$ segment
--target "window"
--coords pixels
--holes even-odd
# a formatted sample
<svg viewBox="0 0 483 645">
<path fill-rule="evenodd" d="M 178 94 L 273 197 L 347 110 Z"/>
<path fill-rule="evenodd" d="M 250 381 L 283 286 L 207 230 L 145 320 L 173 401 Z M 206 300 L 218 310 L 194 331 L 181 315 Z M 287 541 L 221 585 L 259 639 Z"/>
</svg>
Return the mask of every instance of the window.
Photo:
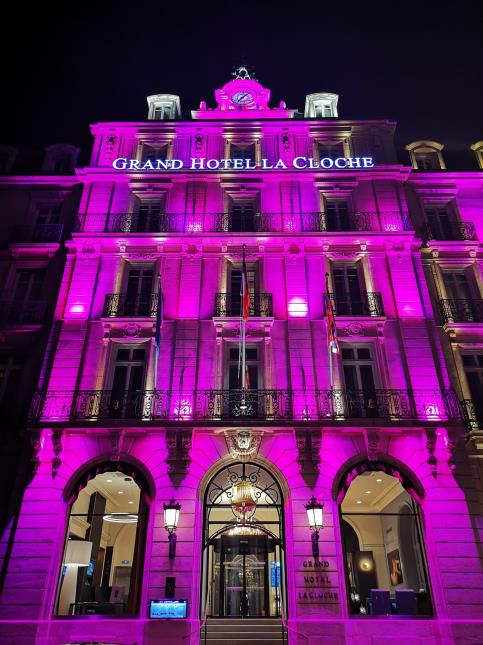
<svg viewBox="0 0 483 645">
<path fill-rule="evenodd" d="M 446 168 L 443 157 L 442 152 L 444 145 L 434 141 L 417 141 L 404 146 L 410 155 L 412 166 L 414 169 L 421 170 L 440 170 Z"/>
<path fill-rule="evenodd" d="M 343 142 L 337 142 L 317 141 L 316 143 L 319 160 L 325 158 L 340 158 L 345 157 L 345 153 L 344 146 Z"/>
<path fill-rule="evenodd" d="M 159 159 L 165 161 L 168 157 L 168 144 L 162 145 L 155 145 L 143 144 L 142 149 L 142 162 L 144 163 L 148 161 L 155 162 Z"/>
<path fill-rule="evenodd" d="M 249 231 L 256 231 L 256 223 L 259 216 L 257 212 L 257 201 L 254 197 L 249 199 L 230 199 L 229 206 L 229 213 L 230 231 L 238 232 Z"/>
<path fill-rule="evenodd" d="M 109 409 L 109 417 L 114 418 L 138 418 L 143 415 L 144 399 L 144 385 L 147 355 L 145 346 L 116 346 L 114 348 L 114 353 L 109 382 L 107 402 Z"/>
<path fill-rule="evenodd" d="M 232 266 L 229 275 L 229 279 L 230 313 L 227 315 L 236 316 L 241 316 L 241 295 L 242 273 L 241 267 Z M 258 263 L 250 263 L 250 266 L 247 265 L 247 273 L 250 298 L 250 307 L 249 312 L 250 316 L 260 316 L 260 300 L 258 290 Z"/>
<path fill-rule="evenodd" d="M 374 462 L 361 465 L 355 469 L 361 473 L 354 478 L 346 478 L 339 499 L 343 498 L 340 507 L 345 566 L 349 583 L 349 601 L 350 613 L 355 616 L 366 615 L 432 615 L 432 608 L 420 528 L 418 506 L 401 482 L 408 486 L 406 479 L 388 465 Z"/>
<path fill-rule="evenodd" d="M 476 418 L 475 420 L 481 423 L 483 422 L 483 353 L 465 353 L 462 354 L 462 360 L 467 381 L 471 396 L 473 412 Z"/>
<path fill-rule="evenodd" d="M 425 214 L 428 225 L 428 230 L 431 239 L 440 240 L 450 240 L 454 239 L 452 222 L 453 220 L 453 213 L 448 205 L 426 205 L 424 209 Z"/>
<path fill-rule="evenodd" d="M 21 411 L 24 411 L 24 405 L 21 401 L 22 383 L 22 377 L 25 373 L 25 356 L 21 354 L 0 354 L 0 418 L 3 422 L 15 419 Z"/>
<path fill-rule="evenodd" d="M 168 104 L 164 105 L 163 104 L 155 106 L 153 116 L 154 120 L 168 120 L 172 118 L 173 106 Z"/>
<path fill-rule="evenodd" d="M 439 161 L 438 156 L 436 152 L 432 152 L 428 153 L 419 153 L 415 154 L 415 157 L 417 165 L 417 169 L 422 170 L 433 170 L 440 169 Z"/>
<path fill-rule="evenodd" d="M 341 199 L 328 199 L 325 204 L 326 221 L 327 231 L 347 231 L 352 230 L 348 201 Z"/>
<path fill-rule="evenodd" d="M 358 265 L 352 264 L 338 264 L 333 267 L 334 298 L 336 315 L 361 315 L 364 313 L 363 284 L 360 274 Z"/>
<path fill-rule="evenodd" d="M 255 162 L 255 144 L 253 143 L 244 144 L 238 143 L 240 144 L 231 144 L 230 149 L 230 157 L 233 159 L 240 159 L 244 160 L 249 159 Z"/>
<path fill-rule="evenodd" d="M 6 313 L 6 318 L 10 323 L 17 324 L 39 324 L 43 322 L 46 304 L 45 300 L 40 299 L 42 294 L 42 290 L 44 279 L 44 272 L 40 270 L 19 269 L 16 274 L 13 289 L 13 297 L 8 306 L 8 310 Z"/>
<path fill-rule="evenodd" d="M 149 317 L 155 315 L 156 309 L 156 298 L 153 290 L 154 268 L 150 265 L 129 265 L 127 270 L 125 294 L 124 295 L 124 309 L 123 316 L 130 317 Z"/>
<path fill-rule="evenodd" d="M 60 154 L 53 158 L 52 163 L 52 174 L 65 174 L 69 173 L 72 169 L 72 156 L 68 153 L 63 153 L 65 154 Z"/>
<path fill-rule="evenodd" d="M 348 417 L 359 418 L 365 417 L 374 418 L 378 416 L 378 403 L 376 391 L 376 371 L 372 353 L 374 349 L 370 346 L 347 346 L 345 343 L 341 349 L 342 369 L 344 384 L 344 415 Z"/>
<path fill-rule="evenodd" d="M 258 345 L 246 345 L 246 379 L 247 389 L 257 390 L 259 386 L 259 368 Z M 239 367 L 239 346 L 234 347 L 230 347 L 228 353 L 228 390 L 239 390 L 241 387 L 241 375 Z"/>
<path fill-rule="evenodd" d="M 61 568 L 56 609 L 56 615 L 85 615 L 100 614 L 133 615 L 138 611 L 147 516 L 147 505 L 145 501 L 146 485 L 142 477 L 129 465 L 120 463 L 117 470 L 99 467 L 78 485 L 75 500 L 71 505 L 63 560 Z"/>
<path fill-rule="evenodd" d="M 140 199 L 136 205 L 136 211 L 131 220 L 131 226 L 130 230 L 134 232 L 159 232 L 163 230 L 165 207 L 165 197 L 159 197 L 155 199 Z"/>
<path fill-rule="evenodd" d="M 36 223 L 43 226 L 53 224 L 59 224 L 61 217 L 62 203 L 52 203 L 50 204 L 39 204 L 36 209 Z"/>
<path fill-rule="evenodd" d="M 332 107 L 331 105 L 327 103 L 327 104 L 320 103 L 314 105 L 314 116 L 317 118 L 323 118 L 335 116 L 333 114 Z"/>
</svg>

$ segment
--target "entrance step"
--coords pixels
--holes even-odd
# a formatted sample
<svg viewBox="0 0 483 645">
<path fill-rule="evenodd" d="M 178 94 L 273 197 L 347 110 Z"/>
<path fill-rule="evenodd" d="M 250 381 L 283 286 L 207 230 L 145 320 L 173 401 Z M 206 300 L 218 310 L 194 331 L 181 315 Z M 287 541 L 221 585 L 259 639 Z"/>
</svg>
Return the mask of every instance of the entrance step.
<svg viewBox="0 0 483 645">
<path fill-rule="evenodd" d="M 278 619 L 243 619 L 235 618 L 233 619 L 222 618 L 218 619 L 208 619 L 206 625 L 206 630 L 202 629 L 200 641 L 203 645 L 221 644 L 238 645 L 261 642 L 265 645 L 279 645 L 287 641 L 286 631 L 282 627 L 282 622 Z"/>
</svg>

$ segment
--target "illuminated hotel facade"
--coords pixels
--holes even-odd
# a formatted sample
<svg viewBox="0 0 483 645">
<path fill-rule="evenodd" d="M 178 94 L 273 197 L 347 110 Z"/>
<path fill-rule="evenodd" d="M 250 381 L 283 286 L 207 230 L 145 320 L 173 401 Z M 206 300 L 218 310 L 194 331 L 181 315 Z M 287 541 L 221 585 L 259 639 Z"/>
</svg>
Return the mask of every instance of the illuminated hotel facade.
<svg viewBox="0 0 483 645">
<path fill-rule="evenodd" d="M 42 238 L 7 243 L 3 257 L 6 288 L 28 301 L 41 277 L 33 275 L 64 249 L 63 271 L 42 346 L 45 354 L 25 429 L 32 446 L 31 469 L 3 535 L 3 588 L 0 600 L 0 628 L 7 642 L 56 645 L 91 641 L 125 644 L 224 642 L 359 643 L 385 633 L 397 642 L 470 643 L 483 629 L 483 576 L 481 569 L 483 383 L 481 245 L 483 231 L 482 142 L 473 146 L 474 169 L 455 172 L 445 167 L 443 145 L 426 140 L 407 145 L 407 162 L 399 164 L 393 141 L 394 121 L 350 121 L 338 116 L 338 95 L 326 93 L 308 95 L 303 114 L 281 105 L 270 108 L 270 92 L 241 68 L 236 77 L 215 93 L 216 108 L 203 103 L 183 121 L 177 95 L 148 96 L 149 118 L 143 122 L 94 124 L 91 162 L 68 177 L 2 177 L 0 199 L 27 185 L 48 184 L 58 197 L 61 182 L 82 193 L 72 234 L 60 236 L 54 249 Z M 23 342 L 38 346 L 41 326 L 7 317 L 4 326 L 2 394 L 6 410 L 9 377 Z M 245 343 L 241 339 L 242 281 L 250 288 Z M 329 352 L 327 333 L 333 311 L 339 351 Z M 239 369 L 244 348 L 246 388 Z"/>
</svg>

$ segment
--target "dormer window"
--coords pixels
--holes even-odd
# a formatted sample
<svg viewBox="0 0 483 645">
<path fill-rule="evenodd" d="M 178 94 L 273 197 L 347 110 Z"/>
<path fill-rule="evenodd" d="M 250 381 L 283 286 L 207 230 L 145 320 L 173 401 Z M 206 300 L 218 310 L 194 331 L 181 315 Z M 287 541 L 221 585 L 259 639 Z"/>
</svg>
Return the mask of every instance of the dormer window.
<svg viewBox="0 0 483 645">
<path fill-rule="evenodd" d="M 15 148 L 7 145 L 0 145 L 0 174 L 8 174 L 11 170 L 15 162 L 18 152 Z"/>
<path fill-rule="evenodd" d="M 336 142 L 320 141 L 316 141 L 316 148 L 319 160 L 325 158 L 338 158 L 345 157 L 345 153 L 344 144 L 342 141 Z"/>
<path fill-rule="evenodd" d="M 330 93 L 317 93 L 306 96 L 305 110 L 304 114 L 306 118 L 329 118 L 338 116 L 337 106 L 338 100 L 338 95 Z"/>
<path fill-rule="evenodd" d="M 409 152 L 413 169 L 426 171 L 437 170 L 442 170 L 446 168 L 442 154 L 443 144 L 431 141 L 418 141 L 407 145 L 405 148 Z"/>
<path fill-rule="evenodd" d="M 147 96 L 148 108 L 148 120 L 171 120 L 181 118 L 180 100 L 178 95 L 164 94 Z"/>
<path fill-rule="evenodd" d="M 45 150 L 45 155 L 42 167 L 42 172 L 48 174 L 56 175 L 69 174 L 74 172 L 74 168 L 77 162 L 79 153 L 79 149 L 73 146 L 66 144 L 57 144 L 47 147 Z"/>
<path fill-rule="evenodd" d="M 479 141 L 471 146 L 471 148 L 475 153 L 479 169 L 483 169 L 483 141 Z"/>
</svg>

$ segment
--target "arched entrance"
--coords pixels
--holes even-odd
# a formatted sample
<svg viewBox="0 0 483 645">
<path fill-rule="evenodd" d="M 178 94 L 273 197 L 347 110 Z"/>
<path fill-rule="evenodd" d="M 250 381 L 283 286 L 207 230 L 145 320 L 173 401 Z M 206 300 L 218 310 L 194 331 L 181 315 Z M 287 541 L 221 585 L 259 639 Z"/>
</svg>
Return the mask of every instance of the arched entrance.
<svg viewBox="0 0 483 645">
<path fill-rule="evenodd" d="M 283 497 L 280 486 L 268 469 L 261 465 L 249 462 L 235 462 L 221 468 L 214 475 L 207 486 L 204 498 L 204 515 L 202 597 L 203 613 L 209 617 L 230 618 L 257 618 L 280 617 L 285 600 L 284 579 Z"/>
</svg>

